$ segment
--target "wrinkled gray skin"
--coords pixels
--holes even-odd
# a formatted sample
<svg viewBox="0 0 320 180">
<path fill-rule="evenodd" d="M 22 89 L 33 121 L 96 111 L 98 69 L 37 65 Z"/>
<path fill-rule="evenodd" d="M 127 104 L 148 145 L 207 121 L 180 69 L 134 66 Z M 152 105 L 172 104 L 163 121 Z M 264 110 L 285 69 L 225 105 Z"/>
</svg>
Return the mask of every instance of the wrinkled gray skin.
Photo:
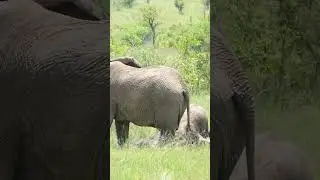
<svg viewBox="0 0 320 180">
<path fill-rule="evenodd" d="M 95 20 L 103 19 L 105 20 L 107 19 L 107 15 L 103 12 L 102 8 L 95 2 L 92 0 L 33 0 L 38 3 L 42 6 L 51 10 L 78 18 L 82 19 Z M 80 9 L 75 9 L 78 8 Z"/>
<path fill-rule="evenodd" d="M 0 180 L 97 180 L 106 179 L 106 163 L 107 145 L 105 139 L 108 129 L 105 121 L 109 118 L 108 110 L 109 106 L 109 67 L 108 63 L 109 57 L 109 22 L 87 21 L 73 18 L 49 11 L 32 1 L 24 0 L 12 0 L 0 3 L 0 100 Z"/>
<path fill-rule="evenodd" d="M 209 137 L 208 124 L 208 117 L 207 117 L 205 109 L 202 106 L 194 104 L 190 104 L 190 127 L 191 131 L 199 133 L 203 138 L 205 138 Z M 183 134 L 187 134 L 187 129 L 188 121 L 187 112 L 186 110 L 181 119 L 178 130 L 177 129 L 176 133 Z"/>
<path fill-rule="evenodd" d="M 293 144 L 290 142 L 282 140 L 268 132 L 264 133 L 256 135 L 255 152 L 255 171 L 256 179 L 261 180 L 312 180 L 314 179 L 309 161 L 303 152 Z M 248 179 L 246 171 L 246 163 L 245 158 L 246 154 L 247 153 L 243 152 L 229 180 L 246 180 Z"/>
<path fill-rule="evenodd" d="M 228 180 L 236 163 L 245 147 L 248 155 L 247 157 L 249 180 L 254 180 L 254 122 L 255 118 L 254 101 L 251 88 L 239 61 L 229 48 L 221 33 L 217 31 L 211 25 L 211 35 L 212 39 L 211 48 L 212 55 L 211 70 L 211 91 L 210 95 L 211 107 L 211 113 L 213 117 L 211 137 L 214 143 L 211 152 L 213 157 L 212 168 L 212 179 Z"/>
<path fill-rule="evenodd" d="M 182 116 L 185 110 L 189 111 L 189 94 L 185 83 L 182 79 L 179 73 L 175 69 L 161 66 L 157 67 L 133 67 L 132 62 L 136 62 L 135 59 L 128 57 L 120 57 L 110 62 L 110 87 L 111 107 L 112 117 L 110 117 L 110 126 L 111 128 L 112 119 L 115 119 L 115 123 L 118 141 L 118 143 L 121 147 L 126 141 L 129 133 L 129 124 L 130 122 L 140 126 L 154 127 L 160 130 L 160 139 L 165 139 L 169 136 L 174 136 L 175 132 L 178 128 Z"/>
</svg>

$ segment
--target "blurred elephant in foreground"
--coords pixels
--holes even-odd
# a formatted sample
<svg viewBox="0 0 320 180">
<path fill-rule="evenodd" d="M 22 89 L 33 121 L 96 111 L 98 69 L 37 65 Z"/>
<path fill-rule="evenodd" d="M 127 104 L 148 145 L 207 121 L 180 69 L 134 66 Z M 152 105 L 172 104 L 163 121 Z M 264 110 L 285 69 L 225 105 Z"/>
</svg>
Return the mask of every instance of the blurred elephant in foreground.
<svg viewBox="0 0 320 180">
<path fill-rule="evenodd" d="M 257 135 L 256 137 L 255 150 L 255 169 L 256 179 L 261 180 L 312 180 L 314 179 L 312 170 L 309 161 L 301 149 L 300 149 L 290 142 L 282 140 L 277 137 L 269 132 L 265 132 Z M 248 178 L 246 172 L 246 166 L 245 157 L 247 153 L 243 152 L 231 176 L 230 180 L 247 180 Z"/>
<path fill-rule="evenodd" d="M 160 139 L 174 136 L 175 132 L 178 128 L 182 115 L 187 108 L 187 123 L 190 128 L 189 115 L 189 93 L 186 85 L 178 71 L 172 68 L 162 66 L 156 67 L 141 67 L 134 58 L 128 57 L 121 57 L 115 59 L 110 62 L 110 103 L 111 107 L 110 128 L 113 119 L 115 119 L 115 124 L 119 146 L 122 146 L 127 140 L 129 132 L 129 122 L 136 124 L 134 125 L 153 127 L 160 130 Z"/>
<path fill-rule="evenodd" d="M 216 30 L 214 25 L 211 25 L 210 28 L 212 40 L 210 45 L 211 53 L 211 61 L 210 66 L 211 72 L 210 79 L 211 83 L 210 90 L 210 98 L 211 106 L 210 115 L 213 120 L 211 126 L 211 139 L 214 143 L 211 149 L 211 156 L 214 161 L 211 161 L 212 173 L 212 179 L 223 180 L 229 180 L 231 174 L 244 148 L 245 148 L 247 152 L 248 180 L 254 180 L 254 155 L 255 109 L 253 92 L 246 75 L 239 60 L 231 50 L 222 33 Z"/>
<path fill-rule="evenodd" d="M 88 180 L 107 179 L 105 170 L 108 162 L 106 158 L 108 144 L 105 140 L 108 129 L 105 121 L 109 118 L 109 61 L 109 22 L 80 20 L 49 11 L 32 1 L 26 0 L 10 0 L 0 3 L 0 98 L 0 180 Z"/>
<path fill-rule="evenodd" d="M 85 20 L 106 20 L 108 19 L 108 15 L 103 9 L 101 5 L 97 1 L 93 0 L 32 0 L 39 4 L 43 7 L 49 10 L 66 15 L 72 17 Z M 1 1 L 10 1 L 8 0 L 0 0 Z M 23 1 L 25 0 L 20 0 Z"/>
</svg>

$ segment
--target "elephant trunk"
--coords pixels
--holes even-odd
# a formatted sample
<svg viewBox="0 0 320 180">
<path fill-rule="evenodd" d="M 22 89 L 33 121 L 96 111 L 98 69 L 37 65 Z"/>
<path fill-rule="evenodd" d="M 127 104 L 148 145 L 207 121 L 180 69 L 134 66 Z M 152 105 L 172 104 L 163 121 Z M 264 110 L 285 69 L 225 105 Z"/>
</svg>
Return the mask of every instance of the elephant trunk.
<svg viewBox="0 0 320 180">
<path fill-rule="evenodd" d="M 201 134 L 197 133 L 197 137 L 198 136 L 200 142 L 205 142 L 210 144 L 210 138 L 208 137 L 204 138 Z"/>
</svg>

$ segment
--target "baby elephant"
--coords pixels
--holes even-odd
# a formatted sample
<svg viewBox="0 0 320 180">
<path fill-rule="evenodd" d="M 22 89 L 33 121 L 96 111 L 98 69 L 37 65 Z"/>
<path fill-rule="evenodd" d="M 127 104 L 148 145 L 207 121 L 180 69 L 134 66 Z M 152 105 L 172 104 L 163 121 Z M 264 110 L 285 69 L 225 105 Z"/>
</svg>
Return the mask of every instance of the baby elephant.
<svg viewBox="0 0 320 180">
<path fill-rule="evenodd" d="M 313 177 L 310 165 L 309 166 L 308 161 L 300 149 L 299 149 L 291 143 L 289 142 L 282 141 L 274 136 L 273 136 L 268 132 L 256 136 L 255 145 L 255 172 L 257 180 L 313 180 Z M 245 151 L 244 151 L 235 167 L 233 172 L 229 180 L 247 180 L 245 155 Z"/>
<path fill-rule="evenodd" d="M 190 104 L 190 129 L 194 132 L 198 133 L 204 138 L 205 138 L 209 137 L 208 124 L 208 117 L 207 117 L 205 109 L 199 105 L 194 104 Z M 187 128 L 187 113 L 186 110 L 181 119 L 177 133 L 182 134 L 186 134 Z"/>
<path fill-rule="evenodd" d="M 208 122 L 208 117 L 207 117 L 205 109 L 199 105 L 194 104 L 190 104 L 189 109 L 189 115 L 190 127 L 188 130 L 188 114 L 187 109 L 184 113 L 180 121 L 178 130 L 176 132 L 175 143 L 181 144 L 190 143 L 190 142 L 194 143 L 205 142 L 210 143 L 209 137 Z M 159 138 L 160 134 L 160 132 L 156 132 L 151 138 L 140 140 L 136 143 L 139 146 L 147 146 L 153 144 Z M 187 142 L 185 142 L 187 141 L 183 141 L 187 139 L 192 140 Z M 183 140 L 182 142 L 179 140 Z"/>
</svg>

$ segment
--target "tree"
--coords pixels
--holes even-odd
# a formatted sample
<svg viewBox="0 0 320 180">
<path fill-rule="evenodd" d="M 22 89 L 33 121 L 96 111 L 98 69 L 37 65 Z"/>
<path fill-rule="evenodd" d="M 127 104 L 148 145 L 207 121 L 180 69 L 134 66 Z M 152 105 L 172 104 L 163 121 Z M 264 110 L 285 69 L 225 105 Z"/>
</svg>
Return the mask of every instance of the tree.
<svg viewBox="0 0 320 180">
<path fill-rule="evenodd" d="M 184 3 L 183 0 L 175 0 L 174 4 L 175 6 L 178 10 L 180 14 L 183 14 Z"/>
<path fill-rule="evenodd" d="M 155 45 L 156 33 L 156 28 L 159 24 L 159 10 L 154 6 L 147 4 L 149 5 L 147 5 L 141 9 L 142 15 L 142 20 L 143 24 L 149 27 L 152 33 L 153 41 L 153 45 Z"/>
<path fill-rule="evenodd" d="M 203 1 L 203 5 L 207 11 L 210 7 L 210 0 L 201 0 Z"/>
<path fill-rule="evenodd" d="M 129 8 L 132 8 L 134 0 L 122 0 L 122 5 Z"/>
</svg>

